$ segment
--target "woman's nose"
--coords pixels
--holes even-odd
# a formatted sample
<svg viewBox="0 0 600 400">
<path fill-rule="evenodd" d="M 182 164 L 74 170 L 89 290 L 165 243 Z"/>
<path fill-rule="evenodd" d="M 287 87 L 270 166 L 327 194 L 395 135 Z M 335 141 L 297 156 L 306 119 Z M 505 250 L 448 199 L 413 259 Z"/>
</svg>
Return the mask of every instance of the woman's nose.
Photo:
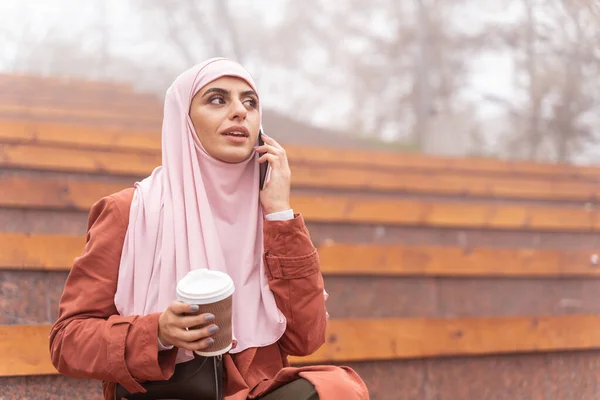
<svg viewBox="0 0 600 400">
<path fill-rule="evenodd" d="M 247 110 L 243 103 L 240 101 L 234 101 L 232 104 L 232 113 L 231 118 L 234 119 L 245 119 L 247 115 Z"/>
</svg>

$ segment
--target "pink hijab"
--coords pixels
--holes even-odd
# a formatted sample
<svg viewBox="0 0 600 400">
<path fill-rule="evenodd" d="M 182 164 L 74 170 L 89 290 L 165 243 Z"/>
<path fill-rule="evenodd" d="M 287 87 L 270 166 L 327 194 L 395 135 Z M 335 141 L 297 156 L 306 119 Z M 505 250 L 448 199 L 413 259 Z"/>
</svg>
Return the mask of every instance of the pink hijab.
<svg viewBox="0 0 600 400">
<path fill-rule="evenodd" d="M 233 331 L 238 346 L 230 353 L 237 353 L 251 347 L 265 346 L 276 342 L 286 330 L 286 319 L 277 307 L 274 297 L 268 286 L 263 259 L 263 216 L 259 201 L 258 175 L 259 167 L 254 153 L 246 160 L 235 164 L 225 163 L 209 155 L 198 140 L 188 113 L 193 96 L 207 84 L 223 76 L 241 77 L 258 93 L 252 77 L 241 65 L 223 58 L 213 58 L 193 67 L 179 76 L 166 92 L 162 133 L 162 166 L 157 167 L 148 178 L 136 183 L 120 265 L 115 301 L 117 309 L 121 315 L 143 315 L 164 311 L 176 297 L 176 283 L 191 270 L 203 268 L 225 272 L 232 277 L 236 289 L 233 300 Z M 190 352 L 180 352 L 178 360 L 190 359 Z"/>
</svg>

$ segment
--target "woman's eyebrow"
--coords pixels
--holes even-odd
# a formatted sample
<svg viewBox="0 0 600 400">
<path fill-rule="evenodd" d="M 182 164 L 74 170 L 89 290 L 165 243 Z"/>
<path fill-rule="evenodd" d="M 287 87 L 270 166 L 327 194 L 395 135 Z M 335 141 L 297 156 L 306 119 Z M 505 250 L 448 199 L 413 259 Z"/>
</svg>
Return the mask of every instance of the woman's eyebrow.
<svg viewBox="0 0 600 400">
<path fill-rule="evenodd" d="M 217 93 L 229 96 L 230 92 L 224 89 L 215 87 L 216 88 L 210 88 L 201 96 L 204 97 L 208 94 L 213 93 Z"/>
<path fill-rule="evenodd" d="M 253 96 L 258 97 L 257 93 L 255 91 L 251 90 L 247 91 L 245 91 L 241 93 L 242 98 L 243 97 L 248 96 Z"/>
<path fill-rule="evenodd" d="M 231 95 L 229 91 L 222 88 L 214 87 L 215 88 L 210 88 L 206 90 L 206 92 L 201 96 L 204 97 L 211 93 L 218 93 L 227 96 Z M 241 93 L 241 97 L 249 96 L 253 96 L 258 97 L 257 93 L 253 90 L 249 90 Z"/>
</svg>

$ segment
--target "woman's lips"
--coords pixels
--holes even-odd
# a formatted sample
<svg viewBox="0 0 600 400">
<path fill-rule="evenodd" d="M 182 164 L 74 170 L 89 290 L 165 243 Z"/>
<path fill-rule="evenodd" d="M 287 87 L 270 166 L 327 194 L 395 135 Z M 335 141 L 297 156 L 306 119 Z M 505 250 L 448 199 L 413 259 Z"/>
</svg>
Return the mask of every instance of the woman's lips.
<svg viewBox="0 0 600 400">
<path fill-rule="evenodd" d="M 249 138 L 248 136 L 242 135 L 223 134 L 227 140 L 233 143 L 239 144 L 240 143 L 246 143 L 246 142 Z"/>
</svg>

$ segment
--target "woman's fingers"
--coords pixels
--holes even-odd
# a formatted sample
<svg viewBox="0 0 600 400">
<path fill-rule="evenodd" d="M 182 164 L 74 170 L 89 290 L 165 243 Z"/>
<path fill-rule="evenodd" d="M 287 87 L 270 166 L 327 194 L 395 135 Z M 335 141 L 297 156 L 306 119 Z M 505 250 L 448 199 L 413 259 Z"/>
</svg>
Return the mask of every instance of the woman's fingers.
<svg viewBox="0 0 600 400">
<path fill-rule="evenodd" d="M 274 139 L 267 135 L 263 133 L 262 135 L 263 139 L 263 142 L 268 145 L 270 145 L 283 150 L 283 147 Z"/>
<path fill-rule="evenodd" d="M 271 168 L 268 181 L 263 189 L 260 193 L 260 200 L 263 211 L 267 214 L 284 210 L 291 209 L 289 200 L 291 181 L 291 171 L 285 150 L 274 140 L 268 137 L 264 137 L 265 144 L 256 148 L 260 156 L 257 161 L 262 164 L 268 162 Z"/>
<path fill-rule="evenodd" d="M 288 168 L 287 165 L 283 159 L 278 155 L 273 154 L 269 153 L 266 153 L 259 157 L 258 162 L 260 163 L 269 162 L 270 166 L 275 170 L 278 170 L 283 171 L 283 170 Z"/>
<path fill-rule="evenodd" d="M 260 146 L 257 146 L 256 150 L 260 153 L 268 152 L 269 153 L 278 155 L 283 160 L 287 161 L 287 155 L 285 149 L 274 139 L 268 136 L 263 134 L 264 145 Z"/>
<path fill-rule="evenodd" d="M 208 314 L 191 315 L 181 316 L 177 318 L 174 324 L 180 328 L 189 328 L 197 326 L 205 325 L 211 322 L 215 319 L 214 315 L 206 313 Z"/>
<path fill-rule="evenodd" d="M 205 337 L 196 341 L 182 341 L 175 346 L 179 348 L 187 350 L 196 351 L 203 350 L 205 349 L 214 343 L 214 339 L 211 337 Z"/>
<path fill-rule="evenodd" d="M 265 155 L 266 154 L 270 154 L 274 155 L 278 157 L 280 162 L 284 162 L 287 161 L 287 156 L 284 149 L 282 148 L 278 148 L 274 146 L 270 145 L 262 145 L 264 146 L 259 146 L 255 149 L 261 156 L 261 157 Z"/>
<path fill-rule="evenodd" d="M 207 348 L 215 342 L 212 338 L 207 338 L 196 342 L 191 343 L 189 346 L 188 350 L 196 351 L 200 351 L 205 349 Z"/>
<path fill-rule="evenodd" d="M 215 334 L 219 330 L 218 326 L 213 324 L 205 327 L 185 330 L 185 329 L 180 332 L 180 338 L 183 342 L 190 343 L 199 341 L 204 339 L 209 338 Z"/>
<path fill-rule="evenodd" d="M 168 308 L 172 313 L 179 316 L 184 315 L 190 313 L 194 313 L 198 312 L 199 307 L 196 305 L 189 304 L 179 301 L 176 300 L 171 303 Z"/>
<path fill-rule="evenodd" d="M 258 158 L 258 162 L 261 163 L 263 163 L 267 161 L 272 164 L 275 160 L 278 164 L 279 162 L 279 156 L 269 153 L 264 153 Z"/>
</svg>

